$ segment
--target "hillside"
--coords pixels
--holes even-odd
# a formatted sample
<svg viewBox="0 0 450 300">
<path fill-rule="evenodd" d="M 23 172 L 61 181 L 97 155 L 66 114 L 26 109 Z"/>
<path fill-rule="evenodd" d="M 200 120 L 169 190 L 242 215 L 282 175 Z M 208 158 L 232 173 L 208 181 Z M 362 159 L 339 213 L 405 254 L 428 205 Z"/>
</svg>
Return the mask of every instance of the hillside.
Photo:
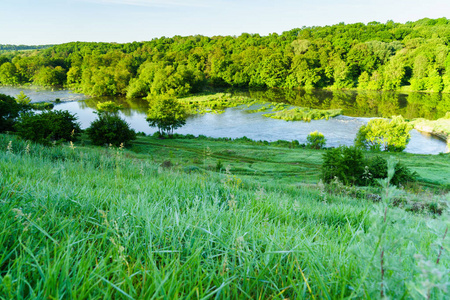
<svg viewBox="0 0 450 300">
<path fill-rule="evenodd" d="M 392 299 L 422 297 L 430 293 L 431 299 L 443 299 L 449 296 L 450 238 L 443 240 L 444 233 L 449 224 L 449 194 L 444 187 L 450 180 L 445 177 L 450 155 L 427 156 L 396 154 L 397 158 L 420 173 L 422 185 L 393 190 L 360 190 L 336 185 L 328 186 L 317 184 L 322 152 L 305 149 L 259 145 L 248 142 L 193 139 L 163 140 L 141 136 L 131 149 L 112 148 L 92 148 L 85 141 L 48 148 L 21 141 L 13 136 L 1 134 L 0 143 L 0 298 L 43 298 L 140 299 L 144 298 L 247 299 L 312 299 L 379 298 L 381 286 L 381 265 L 384 271 L 383 292 Z M 368 197 L 372 193 L 383 193 L 383 201 L 375 202 Z M 216 168 L 219 158 L 224 166 L 222 170 Z"/>
</svg>

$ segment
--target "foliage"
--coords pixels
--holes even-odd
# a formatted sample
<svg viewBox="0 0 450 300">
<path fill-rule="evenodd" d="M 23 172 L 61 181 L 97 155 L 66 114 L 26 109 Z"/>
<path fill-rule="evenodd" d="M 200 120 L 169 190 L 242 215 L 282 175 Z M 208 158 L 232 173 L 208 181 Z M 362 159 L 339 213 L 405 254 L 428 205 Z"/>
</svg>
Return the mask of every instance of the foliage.
<svg viewBox="0 0 450 300">
<path fill-rule="evenodd" d="M 46 47 L 0 45 L 6 49 L 25 48 L 30 47 L 39 49 L 32 52 L 14 52 L 0 59 L 0 83 L 10 85 L 32 83 L 40 85 L 68 85 L 90 95 L 126 95 L 130 97 L 152 97 L 160 95 L 183 96 L 200 91 L 205 86 L 221 87 L 272 88 L 316 88 L 385 90 L 448 91 L 450 87 L 449 41 L 450 23 L 446 18 L 434 19 L 424 19 L 403 24 L 391 22 L 381 23 L 377 22 L 296 28 L 282 33 L 263 36 L 245 33 L 239 36 L 180 36 L 156 38 L 150 41 L 121 44 L 113 43 L 90 43 L 76 42 Z"/>
<path fill-rule="evenodd" d="M 36 103 L 33 103 L 30 105 L 32 109 L 37 110 L 50 110 L 54 108 L 54 104 L 53 103 L 45 102 L 40 102 Z"/>
<path fill-rule="evenodd" d="M 378 180 L 383 179 L 388 177 L 388 161 L 380 156 L 376 156 L 367 162 L 367 168 L 363 174 L 363 178 L 367 181 L 366 185 L 369 184 L 377 184 Z M 390 181 L 394 185 L 398 186 L 401 185 L 405 185 L 406 183 L 415 181 L 418 175 L 416 172 L 413 172 L 403 164 L 400 161 L 395 164 L 394 172 Z"/>
<path fill-rule="evenodd" d="M 333 149 L 328 149 L 323 156 L 323 163 L 321 169 L 322 172 L 321 177 L 324 182 L 328 183 L 332 181 L 336 178 L 341 182 L 347 185 L 359 185 L 364 184 L 362 176 L 364 172 L 365 161 L 361 149 L 354 147 L 341 146 Z"/>
<path fill-rule="evenodd" d="M 147 121 L 151 127 L 157 127 L 161 133 L 173 134 L 173 130 L 183 126 L 186 122 L 186 113 L 184 107 L 175 99 L 168 97 L 156 97 L 151 101 L 150 106 L 147 117 Z"/>
<path fill-rule="evenodd" d="M 123 106 L 112 101 L 107 101 L 105 102 L 101 102 L 97 104 L 97 110 L 99 114 L 117 114 L 122 107 Z"/>
<path fill-rule="evenodd" d="M 244 297 L 260 299 L 345 299 L 380 298 L 380 239 L 384 253 L 384 295 L 392 299 L 415 299 L 430 293 L 430 299 L 448 299 L 449 239 L 444 237 L 448 219 L 448 211 L 433 217 L 396 208 L 388 211 L 387 221 L 383 221 L 384 205 L 348 196 L 325 195 L 311 185 L 287 184 L 281 180 L 260 180 L 274 173 L 243 175 L 237 167 L 248 164 L 241 162 L 228 169 L 229 173 L 205 172 L 187 161 L 187 173 L 158 168 L 160 163 L 167 160 L 169 151 L 189 152 L 179 145 L 185 140 L 141 138 L 139 145 L 146 150 L 138 154 L 125 149 L 62 145 L 50 148 L 20 140 L 14 136 L 0 135 L 0 192 L 2 201 L 0 207 L 0 253 L 4 254 L 0 274 L 0 295 L 6 299 L 56 298 L 63 292 L 85 299 L 144 299 L 151 295 L 156 298 L 197 298 L 236 299 Z M 256 148 L 235 144 L 232 148 L 237 158 L 252 157 L 262 165 L 261 154 L 274 150 L 269 147 Z M 317 163 L 321 151 L 304 150 L 280 151 L 278 147 L 269 157 L 276 158 L 290 154 L 295 162 L 301 157 Z M 190 140 L 190 150 L 200 149 L 200 154 L 206 145 L 204 140 Z M 209 143 L 214 154 L 218 144 L 224 150 L 229 150 L 229 142 Z M 177 155 L 172 159 L 174 168 L 183 168 Z M 291 178 L 293 174 L 285 173 L 283 179 Z M 267 171 L 275 166 L 269 160 Z M 402 157 L 425 157 L 398 154 Z M 440 156 L 430 160 L 443 160 Z"/>
<path fill-rule="evenodd" d="M 373 119 L 369 121 L 367 125 L 361 126 L 357 134 L 355 141 L 355 146 L 373 150 L 380 150 L 398 152 L 404 151 L 410 139 L 410 135 L 409 131 L 412 129 L 412 125 L 404 120 L 402 116 L 396 116 L 391 119 L 393 120 L 379 119 Z"/>
<path fill-rule="evenodd" d="M 21 91 L 16 97 L 16 101 L 21 105 L 27 105 L 31 102 L 31 98 L 29 98 L 29 97 L 25 95 L 23 91 Z"/>
<path fill-rule="evenodd" d="M 450 111 L 448 111 L 445 116 L 436 120 L 427 120 L 422 118 L 412 121 L 412 123 L 417 130 L 433 134 L 446 141 L 450 146 Z"/>
<path fill-rule="evenodd" d="M 23 112 L 29 109 L 26 105 L 19 103 L 12 97 L 4 94 L 0 94 L 0 132 L 13 131 L 15 122 L 22 112 Z"/>
<path fill-rule="evenodd" d="M 369 159 L 365 158 L 361 149 L 357 147 L 352 147 L 340 146 L 342 147 L 327 150 L 323 156 L 323 163 L 321 169 L 322 173 L 321 178 L 325 183 L 329 183 L 336 179 L 346 185 L 379 185 L 379 181 L 388 177 L 388 164 L 386 159 L 380 156 L 376 156 Z M 413 182 L 417 179 L 418 174 L 412 171 L 401 162 L 397 162 L 389 181 L 394 185 L 398 186 L 407 184 L 409 182 Z"/>
<path fill-rule="evenodd" d="M 50 145 L 51 142 L 62 141 L 74 141 L 81 132 L 80 125 L 76 122 L 77 118 L 68 111 L 61 111 L 57 110 L 55 111 L 45 111 L 39 114 L 35 114 L 30 112 L 22 114 L 15 125 L 18 135 L 24 139 Z"/>
<path fill-rule="evenodd" d="M 263 114 L 263 116 L 272 118 L 276 119 L 280 119 L 288 121 L 307 121 L 325 119 L 327 120 L 334 117 L 342 114 L 342 109 L 330 109 L 326 110 L 305 108 L 303 107 L 298 107 L 290 109 L 285 108 L 280 110 L 274 113 Z"/>
<path fill-rule="evenodd" d="M 91 126 L 85 130 L 94 145 L 100 145 L 111 144 L 115 146 L 118 146 L 123 143 L 125 145 L 129 143 L 132 140 L 136 139 L 136 134 L 134 130 L 129 127 L 129 124 L 118 116 L 117 115 L 101 114 L 98 119 L 93 121 L 90 125 Z"/>
<path fill-rule="evenodd" d="M 307 139 L 307 144 L 306 146 L 313 149 L 321 149 L 325 147 L 326 141 L 326 140 L 323 134 L 317 131 L 315 131 L 308 134 Z"/>
<path fill-rule="evenodd" d="M 40 68 L 33 77 L 33 83 L 37 85 L 44 86 L 60 86 L 64 84 L 66 80 L 66 71 L 60 66 L 53 67 L 49 66 L 48 66 Z"/>
</svg>

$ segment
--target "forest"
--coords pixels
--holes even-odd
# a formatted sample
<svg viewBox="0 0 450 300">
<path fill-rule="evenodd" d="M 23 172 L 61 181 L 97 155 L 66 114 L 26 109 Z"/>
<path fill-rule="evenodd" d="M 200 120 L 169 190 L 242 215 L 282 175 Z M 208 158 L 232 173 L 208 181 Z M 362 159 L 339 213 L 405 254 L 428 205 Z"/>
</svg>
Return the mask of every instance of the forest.
<svg viewBox="0 0 450 300">
<path fill-rule="evenodd" d="M 92 96 L 109 95 L 125 95 L 131 98 L 136 97 L 149 98 L 159 95 L 184 96 L 201 91 L 206 87 L 227 87 L 256 89 L 273 88 L 293 89 L 298 88 L 310 89 L 314 88 L 404 91 L 450 92 L 450 20 L 446 18 L 434 19 L 423 19 L 403 24 L 390 21 L 383 23 L 378 22 L 347 24 L 342 23 L 330 26 L 297 28 L 278 34 L 274 33 L 267 36 L 245 33 L 238 36 L 180 36 L 156 38 L 150 41 L 120 44 L 114 43 L 74 42 L 52 46 L 48 48 L 24 51 L 7 51 L 0 55 L 0 84 L 8 85 L 64 86 Z"/>
<path fill-rule="evenodd" d="M 13 51 L 30 50 L 45 49 L 51 47 L 55 45 L 18 45 L 4 44 L 0 44 L 0 53 L 3 52 Z"/>
</svg>

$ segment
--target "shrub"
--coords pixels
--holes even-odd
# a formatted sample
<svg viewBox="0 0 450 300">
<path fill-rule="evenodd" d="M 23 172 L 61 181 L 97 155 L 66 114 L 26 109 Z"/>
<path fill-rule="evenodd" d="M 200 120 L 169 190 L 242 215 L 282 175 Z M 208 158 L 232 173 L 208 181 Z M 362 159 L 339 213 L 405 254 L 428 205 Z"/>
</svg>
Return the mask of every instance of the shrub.
<svg viewBox="0 0 450 300">
<path fill-rule="evenodd" d="M 403 117 L 397 116 L 390 121 L 385 119 L 373 119 L 369 121 L 367 125 L 362 125 L 357 134 L 355 141 L 356 146 L 372 150 L 383 150 L 387 151 L 400 152 L 404 150 L 409 142 L 410 138 L 409 132 L 412 128 L 412 125 L 404 121 Z"/>
<path fill-rule="evenodd" d="M 25 95 L 23 91 L 21 91 L 16 97 L 15 99 L 17 103 L 21 104 L 22 105 L 26 105 L 30 104 L 31 100 L 31 98 L 29 98 L 29 97 Z"/>
<path fill-rule="evenodd" d="M 377 179 L 382 179 L 388 177 L 388 167 L 387 160 L 379 156 L 376 156 L 367 162 L 367 165 L 370 176 L 366 177 L 369 184 L 377 184 Z M 408 182 L 413 182 L 417 176 L 417 173 L 411 171 L 399 161 L 395 166 L 395 172 L 390 182 L 395 185 L 404 184 Z"/>
<path fill-rule="evenodd" d="M 327 150 L 323 157 L 322 172 L 321 179 L 327 183 L 331 183 L 336 179 L 347 185 L 379 185 L 378 180 L 388 177 L 388 163 L 383 157 L 377 156 L 369 160 L 364 159 L 361 148 L 341 146 L 341 147 Z M 417 173 L 413 172 L 400 162 L 395 165 L 395 172 L 390 182 L 395 185 L 405 184 L 409 182 L 413 182 L 417 176 Z"/>
<path fill-rule="evenodd" d="M 307 147 L 313 149 L 321 149 L 325 147 L 326 141 L 326 140 L 323 134 L 317 131 L 313 131 L 315 132 L 311 132 L 307 137 Z"/>
<path fill-rule="evenodd" d="M 97 120 L 93 121 L 90 126 L 86 131 L 90 139 L 94 145 L 98 145 L 111 144 L 118 147 L 121 143 L 128 144 L 132 140 L 136 139 L 136 134 L 134 130 L 130 129 L 129 125 L 122 119 L 116 115 L 104 114 L 100 114 Z"/>
<path fill-rule="evenodd" d="M 80 125 L 76 122 L 77 118 L 68 111 L 46 111 L 40 114 L 28 113 L 23 114 L 15 125 L 18 135 L 25 139 L 45 144 L 49 144 L 55 141 L 65 141 L 74 140 L 81 132 Z"/>
<path fill-rule="evenodd" d="M 0 94 L 0 132 L 13 131 L 15 122 L 22 112 L 28 110 L 28 106 L 23 104 L 18 103 L 13 97 L 4 94 Z"/>
<path fill-rule="evenodd" d="M 322 180 L 327 183 L 329 183 L 336 178 L 340 181 L 347 185 L 353 184 L 354 185 L 358 185 L 363 184 L 362 174 L 364 173 L 364 168 L 365 164 L 362 152 L 362 150 L 356 147 L 339 146 L 341 147 L 330 149 L 323 155 L 322 174 Z"/>
<path fill-rule="evenodd" d="M 53 103 L 45 102 L 41 102 L 37 103 L 34 103 L 30 104 L 31 108 L 35 110 L 50 110 L 54 108 L 54 104 Z"/>
</svg>

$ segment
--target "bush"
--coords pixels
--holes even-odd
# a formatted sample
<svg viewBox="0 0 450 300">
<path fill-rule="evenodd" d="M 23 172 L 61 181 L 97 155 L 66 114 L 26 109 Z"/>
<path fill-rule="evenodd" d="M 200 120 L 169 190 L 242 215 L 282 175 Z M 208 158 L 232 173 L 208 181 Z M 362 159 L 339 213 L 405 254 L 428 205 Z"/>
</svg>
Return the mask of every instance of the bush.
<svg viewBox="0 0 450 300">
<path fill-rule="evenodd" d="M 15 98 L 4 94 L 0 94 L 0 132 L 10 131 L 14 131 L 14 125 L 17 119 L 22 112 L 26 111 L 29 107 L 26 105 L 18 103 Z"/>
<path fill-rule="evenodd" d="M 49 144 L 55 141 L 64 141 L 75 140 L 81 132 L 80 125 L 76 122 L 77 118 L 68 111 L 46 111 L 40 114 L 28 113 L 23 114 L 15 125 L 18 135 L 23 138 L 29 140 L 45 144 Z"/>
<path fill-rule="evenodd" d="M 311 132 L 307 137 L 307 147 L 313 149 L 321 149 L 325 147 L 326 141 L 326 140 L 323 134 L 317 131 L 313 131 L 315 132 Z"/>
<path fill-rule="evenodd" d="M 35 110 L 50 110 L 54 108 L 54 104 L 53 103 L 45 102 L 41 102 L 37 103 L 34 103 L 30 104 L 31 108 Z"/>
<path fill-rule="evenodd" d="M 396 152 L 400 152 L 404 150 L 409 142 L 410 138 L 409 132 L 412 128 L 412 125 L 404 121 L 403 117 L 397 116 L 390 121 L 385 119 L 373 119 L 369 121 L 367 125 L 362 125 L 357 134 L 355 141 L 355 146 L 373 150 L 382 150 Z"/>
<path fill-rule="evenodd" d="M 369 184 L 377 184 L 377 179 L 382 179 L 388 177 L 388 167 L 387 160 L 379 156 L 376 156 L 367 162 L 368 173 L 364 176 L 367 180 Z M 390 182 L 395 185 L 404 184 L 408 182 L 413 182 L 417 176 L 417 172 L 412 172 L 405 166 L 399 161 L 395 166 L 395 172 L 393 177 Z"/>
<path fill-rule="evenodd" d="M 330 149 L 323 155 L 322 174 L 322 180 L 327 183 L 329 183 L 336 178 L 338 179 L 346 185 L 351 185 L 349 184 L 358 185 L 363 184 L 362 174 L 364 173 L 364 169 L 365 163 L 361 149 L 354 147 L 341 146 L 337 148 Z"/>
<path fill-rule="evenodd" d="M 132 140 L 136 139 L 136 134 L 134 130 L 130 129 L 129 125 L 122 119 L 116 115 L 104 114 L 100 114 L 98 119 L 92 122 L 90 126 L 86 131 L 90 139 L 94 145 L 98 145 L 111 144 L 115 146 L 119 146 L 122 143 L 126 145 Z"/>
<path fill-rule="evenodd" d="M 368 160 L 363 157 L 362 150 L 356 147 L 351 147 L 341 146 L 341 147 L 327 150 L 323 157 L 322 172 L 321 178 L 324 182 L 329 183 L 337 179 L 346 185 L 378 185 L 378 179 L 385 179 L 388 175 L 388 164 L 385 158 L 378 156 Z M 395 172 L 393 177 L 390 182 L 395 185 L 405 184 L 409 182 L 413 182 L 417 176 L 417 173 L 411 171 L 405 166 L 399 162 L 395 166 Z"/>
</svg>

